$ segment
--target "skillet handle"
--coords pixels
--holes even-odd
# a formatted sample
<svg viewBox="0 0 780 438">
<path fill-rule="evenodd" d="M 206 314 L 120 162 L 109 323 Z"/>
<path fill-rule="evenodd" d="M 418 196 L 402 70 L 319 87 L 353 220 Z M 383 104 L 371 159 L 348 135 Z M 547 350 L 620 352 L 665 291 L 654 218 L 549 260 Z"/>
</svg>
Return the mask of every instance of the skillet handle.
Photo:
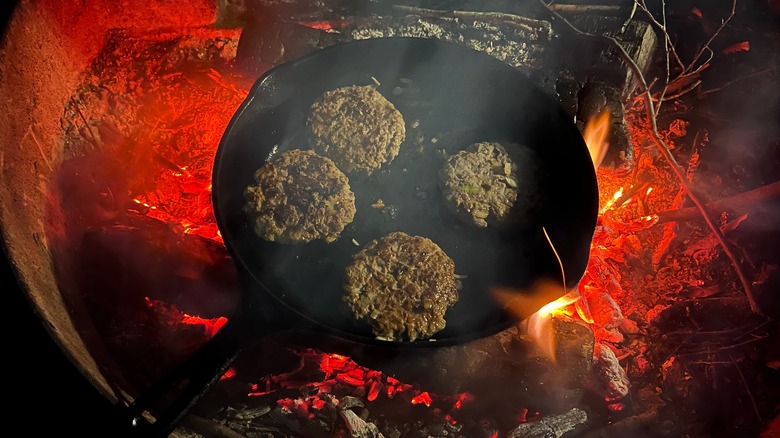
<svg viewBox="0 0 780 438">
<path fill-rule="evenodd" d="M 204 346 L 178 368 L 136 399 L 128 408 L 128 415 L 126 419 L 132 435 L 147 437 L 166 437 L 174 430 L 178 423 L 210 388 L 224 373 L 237 357 L 247 343 L 245 328 L 241 322 L 242 318 L 235 314 Z M 143 414 L 148 413 L 155 417 L 156 421 L 150 423 Z"/>
</svg>

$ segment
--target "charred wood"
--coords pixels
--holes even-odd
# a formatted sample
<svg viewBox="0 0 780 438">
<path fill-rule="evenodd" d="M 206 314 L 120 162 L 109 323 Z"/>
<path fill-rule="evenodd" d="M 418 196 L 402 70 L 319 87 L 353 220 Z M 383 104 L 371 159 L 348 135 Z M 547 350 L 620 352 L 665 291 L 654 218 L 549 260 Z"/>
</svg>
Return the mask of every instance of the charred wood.
<svg viewBox="0 0 780 438">
<path fill-rule="evenodd" d="M 248 74 L 258 75 L 272 66 L 312 52 L 317 49 L 343 42 L 380 37 L 412 37 L 441 39 L 445 41 L 462 43 L 477 50 L 483 51 L 524 71 L 540 68 L 543 63 L 542 57 L 545 49 L 544 42 L 549 42 L 553 36 L 549 28 L 549 23 L 542 22 L 534 27 L 508 20 L 488 20 L 476 17 L 466 20 L 456 16 L 424 16 L 411 15 L 367 17 L 353 17 L 343 20 L 325 20 L 317 22 L 303 18 L 292 20 L 278 18 L 274 20 L 261 19 L 246 26 L 242 34 L 237 54 L 237 65 Z"/>
<path fill-rule="evenodd" d="M 624 9 L 616 5 L 592 5 L 570 4 L 551 4 L 548 8 L 561 14 L 593 14 L 606 15 L 619 13 Z"/>
<path fill-rule="evenodd" d="M 761 204 L 775 199 L 780 198 L 780 180 L 746 192 L 706 204 L 707 210 L 714 213 L 728 210 L 743 213 L 750 212 L 761 208 Z M 678 221 L 684 221 L 701 220 L 702 216 L 698 208 L 694 207 L 687 207 L 658 213 L 659 220 L 658 223 L 664 223 Z"/>
<path fill-rule="evenodd" d="M 649 23 L 637 20 L 631 20 L 626 26 L 624 19 L 617 17 L 589 16 L 575 17 L 571 21 L 576 27 L 586 33 L 616 38 L 624 48 L 626 52 L 636 63 L 640 71 L 646 72 L 653 58 L 658 42 L 655 32 Z M 609 82 L 623 90 L 623 98 L 627 98 L 635 89 L 634 74 L 618 52 L 611 47 L 600 42 L 571 35 L 572 40 L 578 40 L 577 49 L 569 51 L 572 57 L 567 64 L 578 68 L 580 73 Z M 555 28 L 556 31 L 563 33 L 565 27 Z"/>
<path fill-rule="evenodd" d="M 384 438 L 384 434 L 380 433 L 376 425 L 361 418 L 350 409 L 339 409 L 339 414 L 346 424 L 348 430 L 352 438 Z"/>
<path fill-rule="evenodd" d="M 580 321 L 561 317 L 554 317 L 551 322 L 555 347 L 557 366 L 567 381 L 564 386 L 571 389 L 582 388 L 591 370 L 593 363 L 594 344 L 595 344 L 593 331 L 588 325 Z"/>
<path fill-rule="evenodd" d="M 616 401 L 626 396 L 629 393 L 630 383 L 625 371 L 621 366 L 617 358 L 611 348 L 601 343 L 597 343 L 594 352 L 594 364 L 592 374 L 588 382 L 589 388 L 603 397 L 608 401 Z"/>
<path fill-rule="evenodd" d="M 587 422 L 588 418 L 586 412 L 577 408 L 573 408 L 569 412 L 559 415 L 546 417 L 538 421 L 523 423 L 509 433 L 508 438 L 558 438 Z"/>
</svg>

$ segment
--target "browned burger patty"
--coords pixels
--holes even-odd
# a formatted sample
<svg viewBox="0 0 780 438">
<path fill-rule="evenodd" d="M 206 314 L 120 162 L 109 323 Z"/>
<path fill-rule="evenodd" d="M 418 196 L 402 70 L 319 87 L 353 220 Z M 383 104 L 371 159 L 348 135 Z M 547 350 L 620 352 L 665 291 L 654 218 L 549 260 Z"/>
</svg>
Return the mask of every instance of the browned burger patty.
<svg viewBox="0 0 780 438">
<path fill-rule="evenodd" d="M 256 234 L 265 240 L 283 243 L 303 243 L 318 239 L 323 239 L 328 242 L 336 241 L 347 224 L 351 223 L 356 212 L 354 193 L 350 189 L 348 177 L 331 160 L 308 150 L 289 150 L 281 154 L 258 169 L 254 175 L 256 183 L 247 187 L 245 193 L 246 202 L 244 210 L 249 217 Z"/>
<path fill-rule="evenodd" d="M 429 337 L 445 328 L 444 314 L 459 298 L 453 260 L 437 245 L 428 238 L 408 235 L 402 232 L 394 232 L 382 238 L 370 242 L 354 257 L 353 261 L 346 269 L 345 300 L 357 319 L 370 321 L 375 336 L 390 340 L 413 340 Z"/>
<path fill-rule="evenodd" d="M 312 106 L 308 121 L 308 127 L 310 131 L 310 145 L 317 152 L 332 159 L 347 174 L 357 173 L 370 174 L 395 158 L 405 137 L 405 124 L 401 113 L 380 93 L 373 86 L 347 86 L 325 92 Z"/>
<path fill-rule="evenodd" d="M 482 142 L 472 144 L 467 148 L 449 157 L 439 173 L 440 185 L 446 206 L 467 223 L 480 227 L 499 224 L 507 218 L 518 196 L 518 182 L 517 167 L 503 146 L 497 142 Z"/>
</svg>

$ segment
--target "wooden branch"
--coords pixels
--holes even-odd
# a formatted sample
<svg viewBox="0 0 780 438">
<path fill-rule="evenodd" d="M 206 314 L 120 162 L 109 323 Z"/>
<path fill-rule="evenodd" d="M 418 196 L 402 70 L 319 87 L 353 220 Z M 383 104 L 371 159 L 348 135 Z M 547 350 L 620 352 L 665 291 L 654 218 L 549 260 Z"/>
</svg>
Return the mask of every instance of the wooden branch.
<svg viewBox="0 0 780 438">
<path fill-rule="evenodd" d="M 548 8 L 562 14 L 582 14 L 586 13 L 609 14 L 620 12 L 620 6 L 606 5 L 587 5 L 565 4 L 552 4 Z"/>
<path fill-rule="evenodd" d="M 461 11 L 459 10 L 451 11 L 431 9 L 398 5 L 394 5 L 393 9 L 409 14 L 436 18 L 447 17 L 465 19 L 478 21 L 491 20 L 512 24 L 518 28 L 534 34 L 539 33 L 546 35 L 548 40 L 552 37 L 552 30 L 549 22 L 529 18 L 507 13 L 493 12 Z"/>
<path fill-rule="evenodd" d="M 510 431 L 508 435 L 509 438 L 558 438 L 573 430 L 578 426 L 587 422 L 588 417 L 586 412 L 578 408 L 574 408 L 563 414 L 545 417 L 537 421 L 521 423 L 517 428 Z"/>
<path fill-rule="evenodd" d="M 706 204 L 706 209 L 711 212 L 718 212 L 726 210 L 739 210 L 741 213 L 757 205 L 756 204 L 776 198 L 780 198 L 780 181 L 778 181 L 752 190 Z M 701 219 L 701 215 L 696 207 L 688 207 L 679 209 L 669 210 L 658 213 L 659 220 L 658 223 L 689 221 Z"/>
</svg>

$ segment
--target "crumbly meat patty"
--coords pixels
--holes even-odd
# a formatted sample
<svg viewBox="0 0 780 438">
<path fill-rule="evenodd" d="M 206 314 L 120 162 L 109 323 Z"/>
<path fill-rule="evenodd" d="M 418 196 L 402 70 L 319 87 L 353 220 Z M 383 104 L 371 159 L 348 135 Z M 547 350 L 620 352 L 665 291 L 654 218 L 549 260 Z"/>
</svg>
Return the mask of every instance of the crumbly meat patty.
<svg viewBox="0 0 780 438">
<path fill-rule="evenodd" d="M 308 120 L 308 127 L 310 131 L 309 141 L 312 148 L 319 153 L 332 159 L 347 174 L 359 173 L 370 174 L 385 164 L 391 162 L 398 154 L 406 133 L 404 120 L 401 113 L 378 91 L 372 86 L 347 86 L 325 92 L 312 106 Z"/>
<path fill-rule="evenodd" d="M 495 142 L 482 142 L 472 144 L 467 148 L 449 157 L 439 173 L 440 185 L 445 203 L 455 214 L 466 222 L 482 228 L 499 224 L 507 218 L 518 196 L 518 182 L 517 167 L 502 144 Z"/>
<path fill-rule="evenodd" d="M 254 175 L 256 183 L 247 187 L 244 192 L 246 201 L 244 211 L 249 217 L 256 234 L 265 240 L 283 243 L 303 243 L 318 239 L 323 239 L 328 242 L 336 241 L 347 224 L 351 223 L 356 212 L 354 193 L 350 189 L 348 177 L 330 159 L 317 155 L 314 151 L 296 149 L 284 152 L 258 169 Z"/>
<path fill-rule="evenodd" d="M 346 269 L 345 300 L 357 319 L 370 321 L 375 336 L 391 340 L 415 340 L 429 337 L 445 328 L 445 313 L 459 298 L 453 260 L 436 244 L 428 238 L 408 235 L 402 232 L 394 232 L 369 243 L 354 257 L 353 261 Z"/>
</svg>

